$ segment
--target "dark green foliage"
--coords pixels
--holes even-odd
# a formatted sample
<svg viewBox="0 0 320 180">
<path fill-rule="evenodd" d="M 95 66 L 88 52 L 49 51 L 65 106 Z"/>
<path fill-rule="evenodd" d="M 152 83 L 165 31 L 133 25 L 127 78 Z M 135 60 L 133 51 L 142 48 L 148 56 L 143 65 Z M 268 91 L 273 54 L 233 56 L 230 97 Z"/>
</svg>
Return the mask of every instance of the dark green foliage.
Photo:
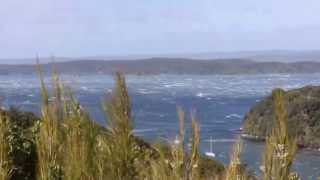
<svg viewBox="0 0 320 180">
<path fill-rule="evenodd" d="M 208 158 L 205 156 L 200 156 L 199 163 L 199 169 L 200 177 L 203 179 L 209 179 L 213 177 L 222 177 L 223 174 L 225 169 L 224 165 L 219 161 L 214 159 Z"/>
<path fill-rule="evenodd" d="M 2 114 L 7 116 L 10 121 L 9 124 L 9 134 L 8 138 L 10 149 L 9 154 L 13 164 L 13 168 L 11 176 L 11 179 L 35 179 L 35 167 L 37 158 L 36 153 L 36 149 L 34 140 L 35 136 L 33 129 L 34 124 L 39 120 L 33 113 L 19 111 L 18 109 L 12 107 L 7 111 L 1 111 Z"/>
</svg>

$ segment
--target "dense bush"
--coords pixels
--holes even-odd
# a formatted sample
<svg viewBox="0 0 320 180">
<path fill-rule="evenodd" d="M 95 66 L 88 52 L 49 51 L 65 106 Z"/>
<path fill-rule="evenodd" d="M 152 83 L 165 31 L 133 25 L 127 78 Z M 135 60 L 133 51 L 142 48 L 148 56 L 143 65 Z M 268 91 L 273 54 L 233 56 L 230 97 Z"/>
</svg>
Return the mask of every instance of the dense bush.
<svg viewBox="0 0 320 180">
<path fill-rule="evenodd" d="M 33 131 L 34 124 L 40 119 L 33 114 L 34 113 L 24 112 L 20 111 L 16 108 L 11 107 L 8 111 L 1 110 L 1 117 L 6 117 L 8 120 L 8 134 L 7 138 L 9 146 L 9 156 L 12 162 L 11 179 L 35 179 L 35 166 L 37 158 L 36 153 L 35 138 L 35 134 Z"/>
<path fill-rule="evenodd" d="M 290 136 L 297 136 L 297 144 L 302 147 L 316 149 L 320 149 L 320 87 L 316 86 L 307 86 L 302 88 L 291 90 L 285 92 L 283 91 L 284 96 L 283 99 L 285 102 L 287 108 L 288 120 L 288 129 Z M 268 96 L 263 100 L 255 105 L 246 115 L 244 122 L 243 129 L 244 133 L 263 139 L 270 134 L 274 126 L 275 122 L 274 117 L 275 113 L 272 108 L 273 106 L 273 96 Z M 273 91 L 276 92 L 277 90 Z"/>
</svg>

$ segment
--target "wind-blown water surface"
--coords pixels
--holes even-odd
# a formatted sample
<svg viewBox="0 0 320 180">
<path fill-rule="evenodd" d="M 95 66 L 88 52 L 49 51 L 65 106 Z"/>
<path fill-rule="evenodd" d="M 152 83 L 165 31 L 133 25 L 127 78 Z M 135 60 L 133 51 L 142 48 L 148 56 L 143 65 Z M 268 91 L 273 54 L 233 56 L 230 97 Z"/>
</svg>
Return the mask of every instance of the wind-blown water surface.
<svg viewBox="0 0 320 180">
<path fill-rule="evenodd" d="M 244 114 L 257 102 L 270 93 L 273 88 L 280 87 L 287 89 L 297 88 L 307 85 L 320 85 L 320 74 L 297 74 L 293 75 L 285 74 L 273 74 L 271 75 L 212 75 L 208 76 L 188 75 L 127 76 L 127 81 L 133 104 L 135 127 L 135 133 L 149 140 L 159 137 L 166 139 L 174 139 L 178 126 L 176 111 L 176 106 L 181 106 L 186 110 L 192 110 L 196 112 L 200 120 L 201 132 L 201 148 L 203 152 L 209 150 L 209 144 L 208 140 L 212 136 L 214 140 L 213 149 L 218 159 L 227 162 L 231 147 L 239 133 Z M 73 89 L 79 100 L 99 123 L 104 123 L 104 114 L 100 107 L 103 97 L 112 90 L 113 84 L 113 77 L 106 75 L 98 75 L 76 76 L 65 75 L 61 78 Z M 36 76 L 17 75 L 13 76 L 0 76 L 0 94 L 2 103 L 6 106 L 12 105 L 17 106 L 24 110 L 30 110 L 35 112 L 39 112 L 40 104 L 39 80 Z M 294 168 L 306 179 L 314 179 L 320 175 L 320 153 L 303 150 L 298 153 Z M 251 168 L 258 169 L 263 149 L 263 143 L 245 141 L 244 146 L 243 161 L 247 163 Z M 49 85 L 50 79 L 51 78 L 45 78 Z"/>
</svg>

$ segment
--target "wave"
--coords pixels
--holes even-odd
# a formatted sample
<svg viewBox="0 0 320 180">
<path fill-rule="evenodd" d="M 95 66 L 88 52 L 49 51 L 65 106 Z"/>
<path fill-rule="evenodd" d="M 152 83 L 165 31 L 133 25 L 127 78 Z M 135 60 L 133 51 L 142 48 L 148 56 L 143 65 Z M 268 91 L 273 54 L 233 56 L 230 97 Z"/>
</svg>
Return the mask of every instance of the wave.
<svg viewBox="0 0 320 180">
<path fill-rule="evenodd" d="M 150 132 L 157 131 L 157 129 L 149 128 L 147 129 L 134 129 L 133 132 L 135 133 L 139 133 Z"/>
<path fill-rule="evenodd" d="M 196 94 L 196 96 L 201 98 L 209 96 L 211 94 L 205 93 L 200 92 Z"/>
<path fill-rule="evenodd" d="M 80 89 L 84 91 L 89 91 L 89 88 L 85 86 L 81 86 Z"/>
<path fill-rule="evenodd" d="M 226 116 L 225 117 L 229 119 L 230 118 L 239 118 L 239 119 L 243 117 L 242 115 L 237 114 L 233 113 L 235 114 L 230 114 Z"/>
<path fill-rule="evenodd" d="M 31 105 L 38 104 L 36 102 L 32 102 L 29 100 L 25 100 L 27 101 L 24 101 L 20 104 L 25 105 Z"/>
<path fill-rule="evenodd" d="M 143 94 L 153 94 L 156 92 L 152 91 L 149 91 L 151 90 L 140 88 L 142 89 L 138 89 L 138 93 Z"/>
<path fill-rule="evenodd" d="M 221 138 L 223 139 L 209 139 L 203 140 L 206 142 L 235 142 L 238 140 L 234 139 L 227 139 Z"/>
</svg>

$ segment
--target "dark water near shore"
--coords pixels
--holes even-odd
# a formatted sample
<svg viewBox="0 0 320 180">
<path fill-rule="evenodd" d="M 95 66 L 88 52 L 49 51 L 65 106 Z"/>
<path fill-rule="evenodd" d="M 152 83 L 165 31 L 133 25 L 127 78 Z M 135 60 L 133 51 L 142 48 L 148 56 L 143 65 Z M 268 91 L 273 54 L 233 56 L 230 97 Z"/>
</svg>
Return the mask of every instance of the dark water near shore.
<svg viewBox="0 0 320 180">
<path fill-rule="evenodd" d="M 214 140 L 213 147 L 218 159 L 227 163 L 231 147 L 239 133 L 244 114 L 256 103 L 271 92 L 274 87 L 282 87 L 288 89 L 300 87 L 311 84 L 316 85 L 320 85 L 319 74 L 282 75 L 275 74 L 273 75 L 239 76 L 217 76 L 168 75 L 148 76 L 128 76 L 128 85 L 132 100 L 136 134 L 142 136 L 148 140 L 152 140 L 158 137 L 170 140 L 174 139 L 178 126 L 176 111 L 176 106 L 181 106 L 187 111 L 191 110 L 196 111 L 200 121 L 201 139 L 201 148 L 202 152 L 209 151 L 209 145 L 208 140 L 211 136 Z M 113 84 L 113 78 L 109 76 L 95 75 L 97 76 L 62 76 L 66 83 L 71 86 L 80 101 L 98 122 L 104 124 L 104 116 L 101 110 L 100 105 L 103 98 L 112 88 Z M 39 82 L 36 76 L 0 76 L 0 91 L 1 101 L 6 105 L 14 105 L 26 110 L 38 112 L 40 99 L 39 94 Z M 316 179 L 320 174 L 320 153 L 304 150 L 302 150 L 298 153 L 294 168 L 302 175 L 303 179 Z M 244 141 L 243 161 L 249 165 L 252 169 L 258 169 L 261 155 L 263 151 L 263 143 Z"/>
</svg>

